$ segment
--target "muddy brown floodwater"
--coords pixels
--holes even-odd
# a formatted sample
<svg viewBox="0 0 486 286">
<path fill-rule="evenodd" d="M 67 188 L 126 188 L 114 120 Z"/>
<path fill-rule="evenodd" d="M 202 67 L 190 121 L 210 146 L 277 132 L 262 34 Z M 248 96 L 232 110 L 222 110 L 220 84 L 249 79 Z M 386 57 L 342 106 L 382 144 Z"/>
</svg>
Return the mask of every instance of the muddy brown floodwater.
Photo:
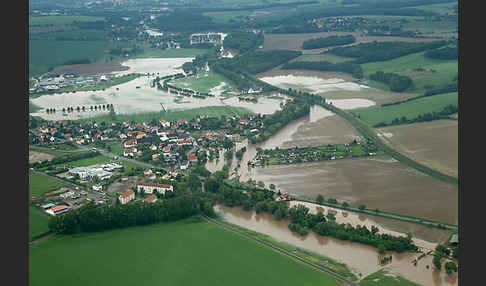
<svg viewBox="0 0 486 286">
<path fill-rule="evenodd" d="M 457 285 L 457 275 L 448 275 L 443 271 L 433 270 L 432 261 L 432 256 L 428 255 L 418 261 L 417 267 L 411 262 L 421 254 L 417 253 L 397 253 L 391 252 L 386 254 L 393 257 L 392 262 L 384 266 L 379 265 L 380 256 L 376 248 L 369 246 L 357 243 L 339 240 L 331 237 L 322 236 L 318 235 L 311 231 L 307 236 L 301 236 L 290 231 L 288 228 L 289 220 L 283 220 L 277 221 L 274 217 L 267 213 L 256 214 L 253 210 L 248 212 L 238 207 L 230 208 L 223 205 L 216 205 L 214 210 L 218 213 L 228 222 L 260 233 L 268 235 L 277 240 L 297 246 L 331 258 L 340 262 L 344 263 L 355 273 L 363 278 L 385 267 L 392 272 L 397 273 L 412 281 L 420 284 L 424 286 Z M 429 270 L 425 267 L 429 264 Z"/>
</svg>

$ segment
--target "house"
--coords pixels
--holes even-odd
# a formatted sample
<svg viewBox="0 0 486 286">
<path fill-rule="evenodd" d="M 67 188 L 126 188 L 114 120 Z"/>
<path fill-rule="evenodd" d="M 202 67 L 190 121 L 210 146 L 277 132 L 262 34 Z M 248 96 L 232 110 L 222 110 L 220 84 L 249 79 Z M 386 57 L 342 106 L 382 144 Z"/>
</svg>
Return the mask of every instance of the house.
<svg viewBox="0 0 486 286">
<path fill-rule="evenodd" d="M 127 137 L 128 136 L 122 133 L 119 135 L 120 140 L 121 139 L 126 139 Z"/>
<path fill-rule="evenodd" d="M 154 190 L 158 192 L 158 193 L 165 194 L 166 191 L 173 191 L 173 186 L 171 185 L 155 183 L 147 182 L 141 182 L 137 183 L 137 192 L 141 192 L 142 190 L 146 193 L 152 194 Z"/>
<path fill-rule="evenodd" d="M 71 197 L 75 194 L 74 191 L 70 191 L 60 194 L 60 198 L 61 197 L 64 199 Z"/>
<path fill-rule="evenodd" d="M 160 119 L 159 121 L 162 126 L 163 127 L 165 127 L 169 128 L 171 124 L 169 124 L 171 123 L 163 119 Z"/>
<path fill-rule="evenodd" d="M 148 203 L 152 203 L 158 200 L 157 199 L 157 198 L 155 194 L 153 194 L 149 196 L 144 199 L 144 202 Z"/>
<path fill-rule="evenodd" d="M 137 144 L 137 140 L 135 139 L 130 139 L 124 142 L 124 147 L 127 148 L 135 147 Z"/>
<path fill-rule="evenodd" d="M 61 206 L 57 206 L 49 208 L 46 212 L 47 213 L 54 216 L 67 212 L 69 209 L 69 207 L 65 205 L 59 205 Z"/>
<path fill-rule="evenodd" d="M 48 204 L 43 205 L 40 207 L 44 210 L 50 209 L 51 208 L 55 206 L 56 205 L 52 203 L 48 203 Z"/>
<path fill-rule="evenodd" d="M 456 246 L 459 244 L 459 238 L 458 234 L 454 234 L 454 236 L 453 234 L 449 242 L 451 245 Z"/>
<path fill-rule="evenodd" d="M 75 142 L 80 145 L 84 143 L 84 139 L 82 138 L 77 138 L 76 137 Z"/>
<path fill-rule="evenodd" d="M 183 161 L 180 166 L 180 169 L 187 169 L 189 166 L 190 162 L 188 161 Z"/>
<path fill-rule="evenodd" d="M 135 155 L 137 151 L 137 149 L 135 148 L 130 148 L 128 149 L 124 149 L 124 151 L 123 156 L 128 157 L 126 156 L 131 156 L 131 157 L 135 156 Z"/>
<path fill-rule="evenodd" d="M 154 173 L 150 174 L 145 175 L 145 178 L 148 179 L 152 180 L 156 179 L 156 174 Z"/>
<path fill-rule="evenodd" d="M 197 162 L 198 160 L 198 156 L 197 158 L 196 154 L 192 153 L 188 153 L 187 156 L 187 160 L 191 162 Z"/>
<path fill-rule="evenodd" d="M 156 160 L 160 155 L 161 154 L 152 154 L 152 160 Z"/>
<path fill-rule="evenodd" d="M 125 204 L 134 199 L 135 199 L 135 194 L 133 190 L 131 189 L 128 190 L 120 195 L 119 198 L 120 204 Z"/>
<path fill-rule="evenodd" d="M 145 176 L 153 174 L 152 170 L 150 169 L 146 169 L 145 168 L 144 173 Z"/>
</svg>

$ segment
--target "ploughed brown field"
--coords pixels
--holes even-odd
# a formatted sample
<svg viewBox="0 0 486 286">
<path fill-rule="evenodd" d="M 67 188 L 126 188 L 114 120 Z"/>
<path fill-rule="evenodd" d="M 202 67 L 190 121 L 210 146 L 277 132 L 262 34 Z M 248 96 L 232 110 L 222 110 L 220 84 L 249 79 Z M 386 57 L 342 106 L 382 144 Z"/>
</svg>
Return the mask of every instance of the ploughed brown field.
<svg viewBox="0 0 486 286">
<path fill-rule="evenodd" d="M 254 168 L 249 176 L 258 181 L 262 181 L 267 185 L 274 183 L 281 191 L 315 199 L 320 193 L 326 199 L 333 198 L 346 201 L 353 206 L 365 205 L 369 208 L 448 223 L 458 224 L 458 188 L 412 169 L 388 156 L 371 157 L 347 159 L 288 165 L 274 165 L 261 168 Z"/>
<path fill-rule="evenodd" d="M 458 121 L 454 120 L 436 120 L 438 121 L 425 122 L 387 127 L 376 129 L 381 134 L 383 139 L 401 152 L 421 163 L 452 176 L 458 177 Z"/>
<path fill-rule="evenodd" d="M 390 41 L 413 42 L 428 42 L 440 40 L 440 38 L 415 38 L 401 37 L 379 36 L 363 36 L 356 32 L 321 32 L 317 33 L 307 33 L 285 34 L 265 34 L 264 41 L 263 50 L 300 50 L 305 54 L 316 54 L 334 47 L 320 48 L 321 49 L 304 50 L 302 48 L 302 43 L 307 40 L 314 38 L 324 37 L 328 37 L 332 35 L 352 35 L 356 38 L 356 42 L 348 45 L 355 45 L 361 43 L 371 42 L 375 41 L 380 42 Z"/>
<path fill-rule="evenodd" d="M 29 150 L 29 164 L 31 163 L 44 161 L 45 160 L 50 160 L 56 156 L 50 154 Z"/>
</svg>

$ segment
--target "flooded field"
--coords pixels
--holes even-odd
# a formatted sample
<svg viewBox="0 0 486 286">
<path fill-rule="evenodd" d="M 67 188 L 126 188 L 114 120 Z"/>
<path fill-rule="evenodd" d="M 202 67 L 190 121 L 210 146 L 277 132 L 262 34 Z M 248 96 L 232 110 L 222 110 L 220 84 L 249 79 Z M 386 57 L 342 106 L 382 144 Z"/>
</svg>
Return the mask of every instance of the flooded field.
<svg viewBox="0 0 486 286">
<path fill-rule="evenodd" d="M 458 121 L 452 120 L 437 120 L 430 122 L 425 122 L 395 126 L 386 127 L 377 129 L 379 135 L 390 144 L 408 156 L 426 165 L 452 176 L 458 177 Z"/>
<path fill-rule="evenodd" d="M 231 208 L 218 204 L 215 208 L 216 212 L 220 213 L 225 220 L 233 224 L 264 234 L 268 235 L 277 240 L 291 244 L 317 253 L 334 259 L 345 264 L 356 273 L 358 277 L 364 277 L 385 267 L 392 272 L 397 273 L 412 281 L 425 286 L 453 285 L 457 285 L 457 275 L 448 275 L 443 271 L 432 270 L 432 258 L 430 255 L 423 258 L 418 261 L 417 266 L 413 265 L 412 261 L 420 255 L 417 253 L 399 253 L 389 252 L 393 257 L 392 262 L 384 266 L 379 265 L 379 261 L 381 257 L 378 253 L 376 248 L 369 246 L 357 243 L 339 240 L 331 237 L 321 236 L 311 232 L 305 237 L 291 232 L 288 228 L 289 220 L 284 220 L 278 221 L 272 216 L 267 213 L 263 213 L 257 214 L 253 211 L 249 212 L 237 207 Z M 429 264 L 429 270 L 425 267 Z M 364 217 L 364 222 L 368 219 Z"/>
<path fill-rule="evenodd" d="M 320 194 L 327 198 L 333 198 L 346 201 L 352 205 L 358 205 L 363 204 L 372 210 L 376 208 L 385 211 L 448 223 L 458 224 L 458 198 L 457 187 L 442 182 L 408 167 L 388 156 L 378 156 L 376 157 L 358 158 L 298 164 L 260 167 L 249 170 L 246 175 L 258 181 L 262 181 L 267 185 L 272 183 L 284 192 L 307 197 L 314 199 Z"/>
<path fill-rule="evenodd" d="M 298 89 L 304 91 L 316 93 L 324 93 L 332 91 L 338 91 L 342 90 L 351 91 L 360 91 L 369 87 L 362 85 L 339 78 L 331 78 L 325 79 L 315 76 L 298 76 L 291 74 L 285 75 L 271 76 L 265 77 L 260 77 L 259 79 L 270 84 L 286 89 L 289 88 Z"/>
<path fill-rule="evenodd" d="M 108 88 L 103 91 L 82 91 L 74 93 L 69 93 L 45 95 L 32 99 L 32 103 L 42 108 L 54 108 L 61 111 L 63 107 L 70 107 L 100 105 L 108 103 L 113 104 L 116 114 L 130 114 L 148 112 L 157 112 L 163 110 L 176 110 L 189 109 L 210 106 L 222 106 L 226 105 L 246 108 L 256 113 L 266 114 L 270 114 L 280 109 L 280 103 L 284 101 L 286 97 L 278 98 L 259 97 L 257 103 L 243 101 L 239 101 L 237 97 L 224 98 L 216 96 L 203 99 L 191 97 L 184 97 L 181 103 L 180 96 L 160 90 L 150 86 L 155 76 L 142 76 L 128 82 Z M 162 64 L 151 66 L 149 61 L 154 59 L 138 59 L 124 62 L 131 67 L 127 72 L 159 73 L 159 76 L 180 72 L 177 66 L 183 62 L 178 59 L 166 65 L 164 69 Z M 60 112 L 49 114 L 42 111 L 31 114 L 49 120 L 72 119 L 88 118 L 100 115 L 99 111 L 74 112 L 64 115 Z M 190 60 L 190 58 L 186 58 L 185 61 Z M 162 59 L 165 60 L 173 60 L 175 59 Z M 220 85 L 217 89 L 221 89 Z"/>
</svg>

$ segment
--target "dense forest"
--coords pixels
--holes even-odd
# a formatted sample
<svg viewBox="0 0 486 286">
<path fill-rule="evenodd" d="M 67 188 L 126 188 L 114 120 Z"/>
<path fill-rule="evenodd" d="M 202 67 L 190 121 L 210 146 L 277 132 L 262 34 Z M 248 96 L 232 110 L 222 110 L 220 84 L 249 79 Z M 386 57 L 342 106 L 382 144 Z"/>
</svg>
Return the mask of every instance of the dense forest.
<svg viewBox="0 0 486 286">
<path fill-rule="evenodd" d="M 370 75 L 369 77 L 372 81 L 373 80 L 387 84 L 390 88 L 391 91 L 398 92 L 402 92 L 407 90 L 413 87 L 413 82 L 411 78 L 406 76 L 399 75 L 394 73 L 386 73 L 382 71 L 378 71 L 375 73 Z"/>
<path fill-rule="evenodd" d="M 236 32 L 232 32 L 224 38 L 223 44 L 224 48 L 235 49 L 242 53 L 253 50 L 259 46 L 263 45 L 264 39 L 263 33 L 257 33 L 242 31 L 238 31 Z"/>
<path fill-rule="evenodd" d="M 458 50 L 457 46 L 453 47 L 447 47 L 438 49 L 430 50 L 424 53 L 424 56 L 430 58 L 434 59 L 449 60 L 454 60 L 458 58 Z"/>
<path fill-rule="evenodd" d="M 236 56 L 228 61 L 228 65 L 232 67 L 235 70 L 242 69 L 247 71 L 252 74 L 260 73 L 271 69 L 277 66 L 285 63 L 301 55 L 303 53 L 299 51 L 281 50 L 271 50 L 269 51 L 253 51 L 243 54 Z"/>
<path fill-rule="evenodd" d="M 328 37 L 315 38 L 307 40 L 303 42 L 302 47 L 304 49 L 315 49 L 341 45 L 350 44 L 355 42 L 356 38 L 352 35 L 347 35 L 341 36 L 337 35 L 333 35 Z"/>
<path fill-rule="evenodd" d="M 348 57 L 355 58 L 354 62 L 360 64 L 369 62 L 384 61 L 404 56 L 409 54 L 416 53 L 440 47 L 446 45 L 447 41 L 433 41 L 435 42 L 421 43 L 399 42 L 378 42 L 362 43 L 357 45 L 344 47 L 337 47 L 323 53 L 328 53 L 344 57 Z"/>
<path fill-rule="evenodd" d="M 335 63 L 335 64 L 325 61 L 314 62 L 308 61 L 295 61 L 293 62 L 289 62 L 285 64 L 280 68 L 285 69 L 302 69 L 307 70 L 328 71 L 343 72 L 351 74 L 357 78 L 363 78 L 363 72 L 361 66 L 357 64 L 350 62 Z"/>
</svg>

